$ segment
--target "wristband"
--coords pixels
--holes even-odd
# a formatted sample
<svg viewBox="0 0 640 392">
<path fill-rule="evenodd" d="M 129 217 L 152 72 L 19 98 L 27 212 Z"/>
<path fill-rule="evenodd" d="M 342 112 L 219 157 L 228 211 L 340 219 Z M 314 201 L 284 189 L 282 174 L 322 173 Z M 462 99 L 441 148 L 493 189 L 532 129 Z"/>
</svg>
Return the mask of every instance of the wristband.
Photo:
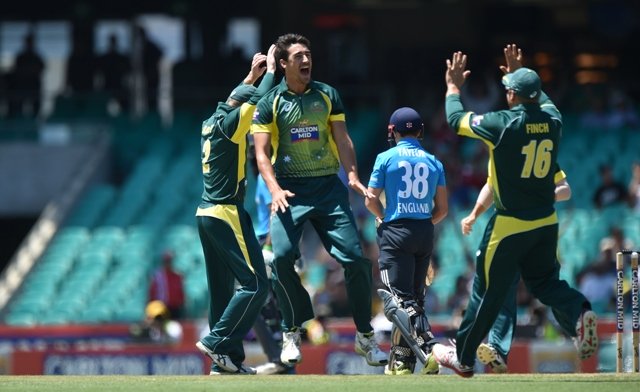
<svg viewBox="0 0 640 392">
<path fill-rule="evenodd" d="M 377 217 L 375 219 L 375 225 L 377 229 L 383 222 L 383 218 Z"/>
<path fill-rule="evenodd" d="M 262 249 L 265 250 L 272 251 L 272 245 L 266 244 L 264 245 L 263 245 Z"/>
</svg>

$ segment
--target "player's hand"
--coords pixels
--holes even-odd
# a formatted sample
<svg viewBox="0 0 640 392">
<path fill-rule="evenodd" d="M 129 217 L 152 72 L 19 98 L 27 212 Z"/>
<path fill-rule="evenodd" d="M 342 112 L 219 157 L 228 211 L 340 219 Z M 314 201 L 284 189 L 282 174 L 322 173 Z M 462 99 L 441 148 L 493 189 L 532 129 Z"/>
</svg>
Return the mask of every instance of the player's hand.
<svg viewBox="0 0 640 392">
<path fill-rule="evenodd" d="M 251 81 L 252 85 L 258 78 L 264 74 L 267 68 L 266 67 L 267 55 L 260 53 L 256 53 L 253 57 L 250 71 L 248 77 Z"/>
<path fill-rule="evenodd" d="M 468 235 L 472 231 L 473 225 L 474 225 L 476 221 L 476 217 L 472 215 L 469 215 L 461 220 L 460 225 L 461 223 L 461 230 L 463 234 L 464 235 Z"/>
<path fill-rule="evenodd" d="M 446 60 L 447 68 L 445 75 L 445 80 L 447 85 L 452 85 L 460 89 L 472 71 L 466 69 L 467 57 L 466 55 L 459 51 L 453 53 L 452 58 Z"/>
<path fill-rule="evenodd" d="M 514 44 L 508 44 L 504 49 L 504 53 L 506 64 L 506 66 L 500 66 L 500 69 L 504 74 L 511 73 L 522 67 L 522 50 Z"/>
<path fill-rule="evenodd" d="M 276 214 L 279 211 L 284 213 L 289 206 L 287 198 L 296 196 L 295 194 L 287 190 L 280 190 L 273 192 L 272 195 L 271 210 L 272 214 Z"/>
<path fill-rule="evenodd" d="M 276 45 L 272 44 L 269 49 L 267 55 L 266 60 L 266 64 L 267 72 L 274 73 L 275 73 L 276 69 L 277 61 L 275 57 L 275 55 Z"/>
<path fill-rule="evenodd" d="M 374 195 L 370 192 L 368 190 L 359 180 L 350 180 L 348 184 L 351 188 L 364 197 L 368 199 L 370 199 L 374 198 Z"/>
</svg>

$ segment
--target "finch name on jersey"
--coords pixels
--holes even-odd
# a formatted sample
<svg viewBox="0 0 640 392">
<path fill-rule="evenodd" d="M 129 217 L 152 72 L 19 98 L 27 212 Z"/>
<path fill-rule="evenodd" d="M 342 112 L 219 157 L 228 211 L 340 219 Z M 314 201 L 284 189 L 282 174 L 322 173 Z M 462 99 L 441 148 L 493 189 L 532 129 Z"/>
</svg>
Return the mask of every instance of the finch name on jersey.
<svg viewBox="0 0 640 392">
<path fill-rule="evenodd" d="M 293 127 L 290 129 L 291 141 L 292 143 L 308 140 L 319 140 L 319 129 L 317 125 L 308 125 L 310 126 Z"/>
<path fill-rule="evenodd" d="M 550 132 L 550 128 L 548 123 L 527 123 L 529 124 L 525 124 L 526 128 L 526 133 L 529 134 L 533 134 L 548 133 Z"/>
</svg>

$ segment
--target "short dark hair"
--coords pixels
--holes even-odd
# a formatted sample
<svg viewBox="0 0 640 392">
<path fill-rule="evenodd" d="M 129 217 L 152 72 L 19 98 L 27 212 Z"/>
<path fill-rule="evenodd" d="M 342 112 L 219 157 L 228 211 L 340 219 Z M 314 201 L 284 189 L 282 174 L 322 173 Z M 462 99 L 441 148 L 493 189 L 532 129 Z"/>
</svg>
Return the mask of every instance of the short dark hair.
<svg viewBox="0 0 640 392">
<path fill-rule="evenodd" d="M 288 51 L 289 47 L 295 44 L 301 44 L 305 46 L 310 50 L 310 43 L 309 39 L 302 35 L 293 33 L 289 33 L 279 36 L 275 43 L 276 47 L 275 53 L 275 57 L 278 64 L 281 59 L 286 61 L 288 58 Z"/>
</svg>

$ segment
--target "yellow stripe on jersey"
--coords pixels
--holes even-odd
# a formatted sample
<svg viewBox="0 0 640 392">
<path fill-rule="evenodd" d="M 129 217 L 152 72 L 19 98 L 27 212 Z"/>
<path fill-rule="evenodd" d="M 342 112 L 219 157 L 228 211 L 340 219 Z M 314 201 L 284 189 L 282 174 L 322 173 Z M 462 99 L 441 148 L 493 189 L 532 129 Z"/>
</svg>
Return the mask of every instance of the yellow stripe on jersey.
<svg viewBox="0 0 640 392">
<path fill-rule="evenodd" d="M 251 129 L 251 134 L 258 133 L 269 133 L 271 136 L 271 144 L 272 154 L 271 161 L 273 165 L 276 161 L 277 157 L 277 152 L 279 144 L 279 134 L 276 123 L 276 114 L 277 104 L 279 100 L 279 95 L 277 95 L 274 100 L 272 107 L 273 118 L 271 122 L 267 124 L 252 124 Z"/>
<path fill-rule="evenodd" d="M 328 108 L 329 118 L 327 126 L 329 144 L 331 151 L 334 156 L 339 162 L 339 154 L 337 146 L 333 137 L 332 128 L 332 122 L 336 121 L 340 121 L 345 122 L 346 118 L 344 113 L 337 114 L 333 115 L 330 114 L 332 109 L 332 103 L 330 97 L 323 92 L 319 90 L 318 91 L 325 102 Z"/>
<path fill-rule="evenodd" d="M 346 118 L 344 113 L 339 113 L 341 114 L 330 115 L 329 117 L 329 121 L 346 121 Z M 326 101 L 330 100 L 329 99 L 329 98 L 324 95 L 326 94 L 322 94 Z M 330 107 L 332 106 L 330 105 L 329 105 Z"/>
<path fill-rule="evenodd" d="M 560 170 L 556 172 L 554 176 L 554 183 L 558 184 L 557 183 L 565 179 L 566 179 L 566 174 L 561 170 Z"/>
<path fill-rule="evenodd" d="M 270 128 L 272 124 L 273 123 L 269 124 L 253 124 L 251 127 L 251 133 L 272 133 Z"/>
<path fill-rule="evenodd" d="M 473 112 L 467 112 L 463 117 L 460 122 L 459 129 L 458 127 L 457 134 L 459 135 L 468 137 L 482 140 L 486 144 L 492 149 L 495 147 L 493 143 L 481 137 L 473 132 L 470 122 Z"/>
<path fill-rule="evenodd" d="M 496 167 L 494 163 L 494 158 L 493 149 L 489 149 L 488 172 L 488 177 L 487 182 L 488 182 L 493 194 L 494 204 L 497 208 L 504 209 L 504 206 L 501 201 L 497 172 Z"/>
<path fill-rule="evenodd" d="M 510 236 L 521 233 L 534 230 L 538 228 L 555 224 L 559 221 L 555 212 L 545 218 L 529 221 L 523 220 L 512 217 L 497 215 L 494 224 L 487 248 L 485 257 L 484 272 L 486 288 L 489 286 L 489 272 L 494 255 L 501 241 Z"/>
<path fill-rule="evenodd" d="M 238 154 L 237 177 L 238 181 L 244 181 L 245 177 L 246 155 L 247 139 L 247 135 L 250 129 L 252 118 L 256 108 L 256 106 L 248 103 L 243 103 L 240 107 L 239 119 L 237 127 L 231 139 L 232 142 L 238 145 Z M 239 182 L 236 186 L 235 194 L 237 194 L 239 189 Z"/>
<path fill-rule="evenodd" d="M 240 140 L 238 144 L 238 155 L 237 178 L 239 182 L 236 186 L 235 196 L 236 194 L 237 196 L 240 185 L 240 182 L 245 181 L 246 173 L 245 173 L 247 153 L 246 154 L 247 144 L 247 139 L 245 133 L 245 137 Z"/>
<path fill-rule="evenodd" d="M 254 272 L 244 238 L 239 219 L 238 207 L 234 205 L 224 205 L 221 204 L 206 208 L 198 208 L 195 216 L 204 216 L 213 217 L 224 221 L 230 226 L 234 233 L 237 242 L 243 254 L 245 261 L 252 272 Z"/>
<path fill-rule="evenodd" d="M 246 139 L 246 136 L 249 131 L 251 124 L 252 118 L 255 111 L 256 106 L 248 103 L 244 103 L 239 107 L 240 114 L 239 112 L 238 124 L 236 129 L 232 136 L 231 141 L 237 144 L 239 144 L 241 140 Z"/>
</svg>

